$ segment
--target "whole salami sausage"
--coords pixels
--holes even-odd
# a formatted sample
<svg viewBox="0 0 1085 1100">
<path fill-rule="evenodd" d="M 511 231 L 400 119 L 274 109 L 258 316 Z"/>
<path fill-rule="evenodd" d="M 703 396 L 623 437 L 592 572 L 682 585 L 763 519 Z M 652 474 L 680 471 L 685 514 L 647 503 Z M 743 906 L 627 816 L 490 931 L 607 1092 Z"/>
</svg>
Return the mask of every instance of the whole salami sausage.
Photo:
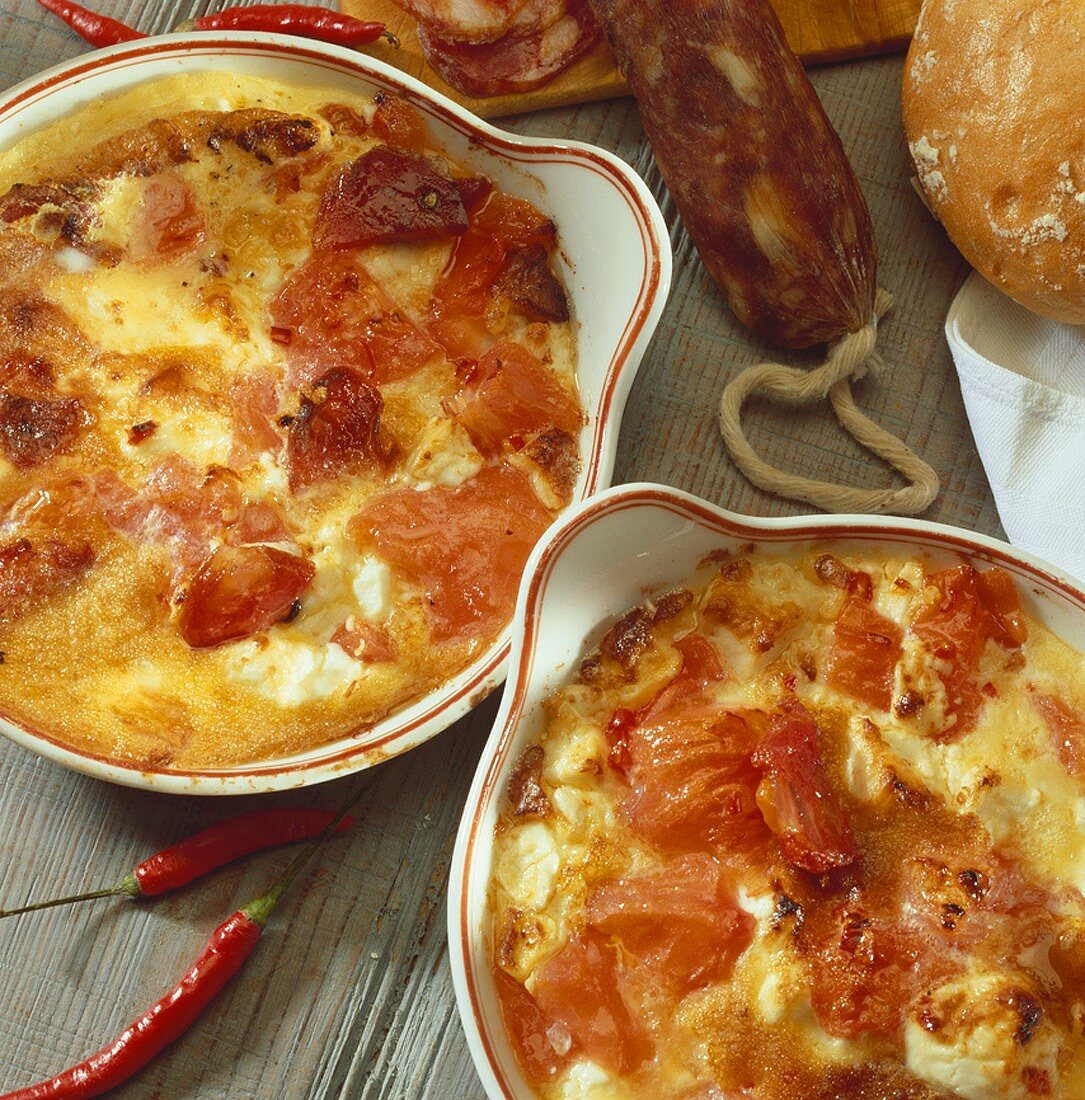
<svg viewBox="0 0 1085 1100">
<path fill-rule="evenodd" d="M 788 348 L 802 348 L 838 338 L 867 324 L 873 312 L 877 263 L 873 232 L 867 207 L 848 159 L 799 61 L 789 47 L 770 0 L 590 0 L 639 105 L 642 121 L 660 170 L 705 265 L 741 321 L 763 337 Z"/>
<path fill-rule="evenodd" d="M 720 399 L 719 420 L 724 442 L 740 469 L 761 488 L 833 511 L 915 513 L 927 508 L 938 492 L 938 475 L 899 439 L 880 427 L 856 406 L 848 382 L 863 375 L 875 356 L 878 318 L 890 308 L 891 296 L 878 288 L 876 247 L 868 208 L 842 145 L 798 59 L 788 45 L 771 0 L 589 0 L 639 105 L 642 122 L 661 172 L 700 256 L 737 317 L 758 335 L 789 349 L 829 342 L 827 362 L 810 372 L 770 362 L 743 370 L 727 384 Z M 828 398 L 844 430 L 902 474 L 909 483 L 900 489 L 847 486 L 794 474 L 771 466 L 751 446 L 740 423 L 743 402 L 757 392 L 800 404 Z"/>
</svg>

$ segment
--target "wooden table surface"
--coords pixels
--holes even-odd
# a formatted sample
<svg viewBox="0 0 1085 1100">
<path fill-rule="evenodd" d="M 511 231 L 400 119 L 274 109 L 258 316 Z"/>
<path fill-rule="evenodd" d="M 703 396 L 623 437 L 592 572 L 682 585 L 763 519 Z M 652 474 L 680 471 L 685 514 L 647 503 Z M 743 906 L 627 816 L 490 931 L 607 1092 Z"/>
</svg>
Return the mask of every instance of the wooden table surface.
<svg viewBox="0 0 1085 1100">
<path fill-rule="evenodd" d="M 464 1099 L 482 1096 L 455 1010 L 445 935 L 446 878 L 461 806 L 498 702 L 494 697 L 429 744 L 362 775 L 300 794 L 229 800 L 175 798 L 123 789 L 68 772 L 4 741 L 0 746 L 0 906 L 115 881 L 146 853 L 240 809 L 290 802 L 336 806 L 361 782 L 367 787 L 353 839 L 337 841 L 282 905 L 247 969 L 185 1038 L 115 1095 L 126 1098 L 257 1100 L 347 1097 Z M 913 194 L 899 122 L 900 58 L 823 68 L 813 78 L 858 170 L 877 225 L 883 284 L 895 294 L 896 306 L 880 337 L 888 368 L 856 389 L 861 404 L 933 464 L 944 488 L 927 516 L 989 534 L 1002 534 L 969 429 L 941 325 L 967 268 Z M 98 1048 L 177 979 L 219 920 L 263 888 L 288 858 L 280 851 L 218 873 L 196 888 L 147 906 L 120 901 L 36 914 L 0 924 L 0 1091 L 49 1075 Z M 668 216 L 676 260 L 671 300 L 637 379 L 624 419 L 615 482 L 658 479 L 751 515 L 794 514 L 801 510 L 753 489 L 730 463 L 718 436 L 713 412 L 721 386 L 740 368 L 769 354 L 734 322 L 697 260 L 655 171 L 631 100 L 622 100 L 510 119 L 507 125 L 523 133 L 577 138 L 613 149 L 646 177 Z M 755 436 L 771 461 L 857 483 L 891 484 L 892 474 L 845 438 L 825 408 L 808 413 L 754 405 Z M 83 43 L 29 0 L 0 0 L 0 86 L 8 86 L 82 50 Z M 96 0 L 98 7 L 149 32 L 162 32 L 204 6 Z"/>
</svg>

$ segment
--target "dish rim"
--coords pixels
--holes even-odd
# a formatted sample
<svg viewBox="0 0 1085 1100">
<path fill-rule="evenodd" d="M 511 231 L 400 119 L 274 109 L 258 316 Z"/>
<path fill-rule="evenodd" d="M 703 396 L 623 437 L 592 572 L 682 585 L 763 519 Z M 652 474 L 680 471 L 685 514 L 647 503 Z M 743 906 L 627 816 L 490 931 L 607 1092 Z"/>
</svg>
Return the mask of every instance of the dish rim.
<svg viewBox="0 0 1085 1100">
<path fill-rule="evenodd" d="M 91 76 L 157 61 L 213 55 L 257 56 L 324 67 L 399 94 L 420 108 L 427 118 L 512 163 L 545 186 L 532 164 L 563 163 L 594 172 L 612 185 L 628 205 L 641 237 L 645 265 L 640 290 L 601 379 L 600 400 L 587 412 L 593 429 L 584 462 L 585 480 L 570 508 L 610 482 L 616 457 L 619 427 L 631 387 L 665 304 L 671 281 L 672 255 L 666 224 L 651 191 L 632 167 L 607 150 L 575 140 L 527 138 L 496 127 L 416 79 L 366 53 L 286 35 L 239 32 L 196 32 L 155 36 L 84 54 L 45 70 L 0 93 L 0 131 L 6 130 L 21 111 L 49 96 L 67 93 Z M 262 793 L 310 785 L 357 772 L 406 751 L 441 733 L 502 684 L 510 651 L 511 623 L 477 660 L 442 685 L 362 731 L 355 730 L 283 764 L 273 760 L 228 768 L 152 770 L 131 766 L 108 756 L 74 749 L 47 733 L 30 731 L 0 713 L 0 736 L 73 770 L 122 785 L 168 793 L 206 796 Z M 129 80 L 119 83 L 117 93 L 140 82 Z M 168 75 L 163 71 L 147 75 L 149 80 Z"/>
<path fill-rule="evenodd" d="M 483 925 L 489 876 L 483 881 L 474 873 L 494 843 L 482 832 L 490 810 L 501 793 L 499 783 L 517 739 L 518 727 L 538 701 L 536 679 L 546 676 L 533 663 L 546 612 L 539 610 L 556 564 L 592 525 L 637 507 L 664 508 L 675 515 L 675 528 L 690 522 L 725 537 L 758 542 L 831 541 L 878 534 L 891 541 L 900 536 L 937 550 L 1013 566 L 1028 573 L 1045 591 L 1054 590 L 1077 605 L 1085 621 L 1085 583 L 1033 554 L 992 537 L 947 524 L 911 518 L 854 514 L 756 517 L 736 513 L 683 490 L 649 481 L 615 486 L 568 508 L 531 552 L 521 583 L 514 620 L 509 675 L 499 710 L 477 766 L 457 832 L 449 874 L 447 925 L 450 964 L 458 1011 L 475 1067 L 489 1100 L 533 1100 L 537 1094 L 516 1088 L 505 1074 L 495 1050 L 502 1048 L 515 1060 L 500 1020 L 493 1029 L 481 1002 L 482 985 L 493 986 L 487 969 L 476 964 L 485 953 Z M 622 553 L 627 558 L 643 548 L 632 545 Z M 598 623 L 588 624 L 585 637 Z"/>
</svg>

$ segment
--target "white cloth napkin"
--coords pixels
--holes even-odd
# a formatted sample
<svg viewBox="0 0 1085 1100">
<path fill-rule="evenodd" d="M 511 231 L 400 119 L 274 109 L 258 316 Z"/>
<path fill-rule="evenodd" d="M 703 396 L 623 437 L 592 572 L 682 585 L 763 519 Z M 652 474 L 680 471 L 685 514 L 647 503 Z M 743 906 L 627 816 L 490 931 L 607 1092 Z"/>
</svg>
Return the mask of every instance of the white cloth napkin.
<svg viewBox="0 0 1085 1100">
<path fill-rule="evenodd" d="M 1011 543 L 1039 555 L 1077 577 L 1085 579 L 1085 326 L 1065 325 L 1039 317 L 1002 294 L 978 274 L 973 274 L 955 299 L 946 321 L 946 334 L 956 364 L 967 413 L 1005 531 Z"/>
</svg>

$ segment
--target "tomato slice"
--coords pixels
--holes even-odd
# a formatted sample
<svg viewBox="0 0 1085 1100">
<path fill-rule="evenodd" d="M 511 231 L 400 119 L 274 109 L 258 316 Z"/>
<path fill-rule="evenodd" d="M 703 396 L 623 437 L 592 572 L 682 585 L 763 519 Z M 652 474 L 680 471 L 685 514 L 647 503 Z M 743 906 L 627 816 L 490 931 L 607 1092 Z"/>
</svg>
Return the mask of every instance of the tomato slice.
<svg viewBox="0 0 1085 1100">
<path fill-rule="evenodd" d="M 587 927 L 573 936 L 558 953 L 543 966 L 536 977 L 535 999 L 546 1016 L 561 1023 L 588 1056 L 618 1075 L 629 1074 L 653 1054 L 652 1045 L 642 1026 L 631 1013 L 622 996 L 617 951 L 602 934 Z"/>
<path fill-rule="evenodd" d="M 542 1012 L 536 1000 L 526 988 L 499 968 L 495 967 L 493 973 L 505 1029 L 511 1040 L 521 1069 L 529 1082 L 535 1086 L 552 1080 L 572 1061 L 572 1046 L 559 1054 L 550 1038 L 555 1022 Z"/>
<path fill-rule="evenodd" d="M 493 346 L 479 361 L 477 371 L 467 387 L 447 402 L 447 411 L 462 423 L 479 449 L 490 454 L 500 451 L 505 440 L 514 435 L 531 433 L 547 428 L 557 428 L 574 436 L 581 430 L 582 414 L 577 402 L 556 380 L 537 357 L 521 345 L 507 341 Z"/>
<path fill-rule="evenodd" d="M 223 544 L 210 555 L 189 582 L 178 621 L 180 635 L 192 648 L 203 648 L 250 636 L 268 629 L 289 615 L 294 605 L 313 580 L 315 569 L 310 561 L 274 547 L 263 545 L 228 546 Z"/>
<path fill-rule="evenodd" d="M 897 624 L 874 611 L 863 597 L 848 596 L 834 626 L 832 643 L 827 657 L 825 669 L 828 684 L 873 707 L 888 711 L 891 704 L 895 667 L 901 656 L 903 631 Z"/>
<path fill-rule="evenodd" d="M 430 159 L 420 154 L 378 145 L 338 172 L 325 188 L 314 226 L 313 241 L 315 249 L 353 248 L 382 243 L 407 243 L 462 235 L 468 228 L 467 216 L 459 190 L 451 178 L 438 172 Z"/>
<path fill-rule="evenodd" d="M 250 501 L 243 497 L 236 479 L 228 470 L 214 469 L 204 473 L 176 454 L 164 460 L 151 472 L 141 489 L 133 489 L 111 470 L 97 470 L 89 492 L 108 524 L 129 537 L 164 547 L 173 559 L 175 584 L 183 584 L 189 573 L 205 561 L 210 543 L 221 538 L 233 545 L 251 543 L 288 541 L 291 537 L 279 509 L 268 500 Z"/>
<path fill-rule="evenodd" d="M 488 640 L 511 616 L 521 572 L 531 549 L 550 521 L 551 515 L 538 500 L 525 475 L 504 466 L 488 467 L 456 488 L 438 487 L 422 492 L 412 489 L 396 490 L 373 501 L 349 523 L 355 537 L 374 540 L 379 553 L 397 572 L 424 590 L 434 641 Z"/>
<path fill-rule="evenodd" d="M 593 927 L 616 938 L 623 949 L 657 972 L 659 980 L 679 995 L 729 977 L 736 959 L 752 941 L 757 922 L 738 906 L 721 864 L 708 855 L 692 855 L 673 860 L 660 871 L 607 882 L 593 888 L 586 901 L 586 919 Z"/>
<path fill-rule="evenodd" d="M 557 244 L 554 224 L 530 203 L 499 192 L 493 194 L 471 218 L 470 228 L 456 243 L 452 256 L 435 289 L 430 331 L 453 359 L 478 359 L 488 343 L 487 319 L 491 312 L 499 309 L 494 289 L 495 284 L 506 268 L 509 255 L 540 246 L 549 254 Z"/>
<path fill-rule="evenodd" d="M 390 145 L 420 153 L 426 149 L 428 138 L 426 123 L 421 113 L 411 104 L 401 97 L 382 92 L 377 95 L 377 107 L 370 125 L 370 133 Z"/>
<path fill-rule="evenodd" d="M 441 353 L 440 347 L 409 320 L 351 251 L 335 251 L 307 261 L 292 274 L 271 304 L 271 319 L 286 350 L 292 385 L 306 384 L 337 367 L 349 367 L 376 385 L 408 376 Z"/>
<path fill-rule="evenodd" d="M 769 734 L 753 753 L 751 762 L 764 773 L 756 794 L 757 803 L 770 830 L 775 834 L 786 859 L 794 866 L 818 874 L 854 863 L 859 854 L 850 826 L 835 798 L 819 749 L 817 726 L 809 712 L 796 699 L 785 699 L 781 705 L 781 710 L 772 716 Z"/>
<path fill-rule="evenodd" d="M 331 641 L 341 647 L 348 655 L 367 664 L 391 661 L 396 655 L 396 648 L 393 640 L 386 630 L 381 626 L 361 620 L 351 620 L 340 625 L 332 636 Z"/>
<path fill-rule="evenodd" d="M 389 457 L 380 437 L 380 424 L 383 400 L 379 390 L 369 384 L 355 371 L 347 367 L 336 367 L 312 384 L 312 396 L 302 395 L 298 412 L 288 427 L 287 461 L 291 491 L 296 491 L 319 480 L 335 477 L 363 466 L 382 467 Z"/>
<path fill-rule="evenodd" d="M 1050 731 L 1059 760 L 1069 773 L 1076 778 L 1085 778 L 1085 718 L 1060 697 L 1037 692 L 1030 695 L 1032 703 L 1042 716 Z"/>
<path fill-rule="evenodd" d="M 860 906 L 843 905 L 834 913 L 824 940 L 810 956 L 812 975 L 810 994 L 812 1007 L 820 1024 L 831 1035 L 851 1039 L 867 1033 L 898 1039 L 901 1033 L 905 1011 L 921 988 L 936 960 L 921 940 L 906 933 L 898 926 L 870 914 Z"/>
<path fill-rule="evenodd" d="M 1027 638 L 1027 626 L 1022 614 L 1016 586 L 1011 576 L 1000 567 L 993 567 L 985 571 L 975 571 L 980 599 L 991 620 L 988 626 L 989 633 L 1001 645 L 1006 648 L 1020 646 Z"/>
<path fill-rule="evenodd" d="M 985 698 L 974 678 L 987 640 L 992 638 L 1006 648 L 1020 646 L 1025 630 L 1012 580 L 1002 569 L 992 569 L 983 575 L 970 565 L 962 565 L 931 575 L 927 582 L 939 591 L 939 602 L 919 615 L 912 630 L 931 650 L 935 656 L 949 664 L 949 670 L 942 677 L 947 697 L 947 712 L 953 721 L 942 736 L 958 737 L 972 731 Z"/>
<path fill-rule="evenodd" d="M 702 633 L 691 632 L 674 643 L 674 647 L 681 656 L 682 661 L 678 674 L 638 715 L 639 724 L 647 725 L 674 708 L 684 699 L 702 694 L 706 688 L 725 679 L 726 673 L 717 649 Z"/>
<path fill-rule="evenodd" d="M 664 850 L 681 852 L 725 850 L 737 854 L 758 849 L 769 839 L 755 800 L 758 774 L 749 757 L 760 736 L 760 715 L 756 712 L 728 712 L 695 699 L 679 704 L 647 725 L 634 725 L 626 734 L 627 776 L 633 792 L 623 808 L 633 830 Z"/>
<path fill-rule="evenodd" d="M 206 235 L 206 225 L 191 189 L 181 177 L 170 174 L 161 174 L 146 181 L 135 215 L 129 251 L 133 259 L 149 262 L 170 260 L 190 253 L 202 244 Z"/>
<path fill-rule="evenodd" d="M 94 493 L 108 522 L 116 529 L 129 536 L 167 548 L 177 567 L 194 567 L 205 559 L 210 539 L 221 536 L 242 511 L 244 502 L 236 480 L 226 471 L 201 472 L 184 458 L 174 455 L 164 460 L 150 473 L 144 486 L 137 490 L 130 487 L 113 470 L 101 469 L 94 476 Z"/>
<path fill-rule="evenodd" d="M 263 452 L 279 454 L 284 440 L 274 422 L 279 405 L 275 376 L 269 372 L 252 371 L 234 380 L 229 386 L 228 393 L 234 427 L 234 444 L 231 461 L 236 461 L 239 468 L 257 461 Z"/>
</svg>

